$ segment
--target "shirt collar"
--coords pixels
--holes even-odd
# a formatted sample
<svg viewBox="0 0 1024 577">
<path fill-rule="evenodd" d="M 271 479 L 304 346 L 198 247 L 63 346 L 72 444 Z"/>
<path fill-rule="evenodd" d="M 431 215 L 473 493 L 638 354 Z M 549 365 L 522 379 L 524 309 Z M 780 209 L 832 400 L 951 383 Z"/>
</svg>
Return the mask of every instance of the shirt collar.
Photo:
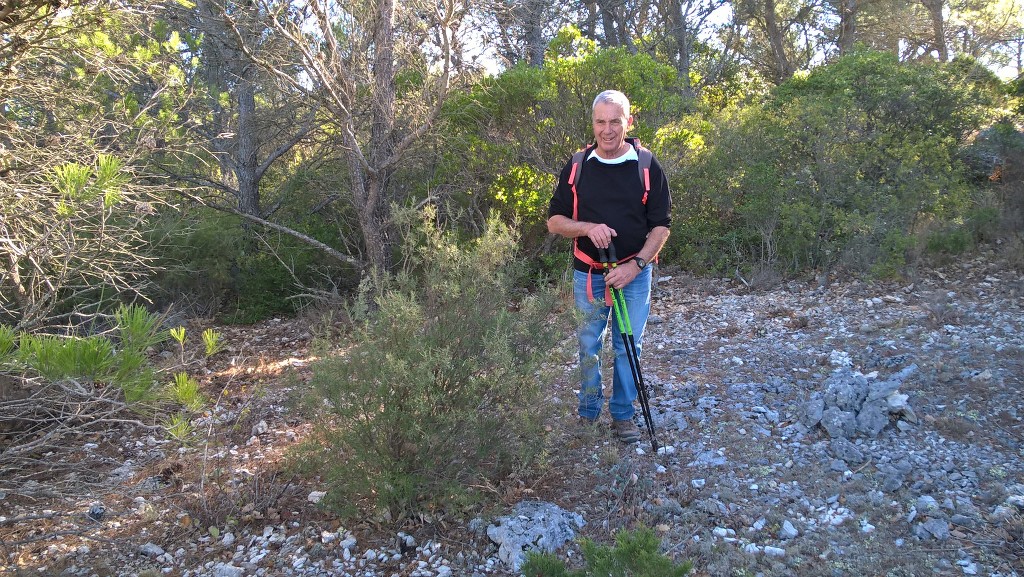
<svg viewBox="0 0 1024 577">
<path fill-rule="evenodd" d="M 590 154 L 587 159 L 588 160 L 595 158 L 599 161 L 606 164 L 619 164 L 633 160 L 639 160 L 637 152 L 633 146 L 629 146 L 627 152 L 617 158 L 611 159 L 605 159 L 596 154 L 596 147 Z"/>
</svg>

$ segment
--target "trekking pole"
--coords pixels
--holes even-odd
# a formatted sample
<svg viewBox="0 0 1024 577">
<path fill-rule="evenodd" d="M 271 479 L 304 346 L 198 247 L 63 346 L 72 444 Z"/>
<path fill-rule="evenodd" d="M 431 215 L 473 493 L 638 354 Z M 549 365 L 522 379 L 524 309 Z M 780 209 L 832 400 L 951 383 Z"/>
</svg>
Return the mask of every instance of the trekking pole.
<svg viewBox="0 0 1024 577">
<path fill-rule="evenodd" d="M 639 357 L 624 297 L 622 290 L 609 287 L 613 303 L 613 308 L 620 334 L 627 352 L 627 358 L 635 384 L 645 424 L 651 440 L 652 450 L 656 453 L 658 449 L 658 444 L 650 408 L 648 392 L 642 374 L 639 362 Z M 610 263 L 611 268 L 616 268 L 617 260 L 614 245 L 609 243 L 608 254 L 603 249 L 599 249 L 599 254 L 606 271 Z"/>
</svg>

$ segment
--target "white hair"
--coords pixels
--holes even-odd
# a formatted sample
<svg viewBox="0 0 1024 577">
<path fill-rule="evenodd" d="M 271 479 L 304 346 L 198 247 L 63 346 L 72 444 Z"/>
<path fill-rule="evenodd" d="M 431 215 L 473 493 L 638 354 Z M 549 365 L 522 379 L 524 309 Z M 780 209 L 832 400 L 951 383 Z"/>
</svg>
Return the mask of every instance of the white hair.
<svg viewBox="0 0 1024 577">
<path fill-rule="evenodd" d="M 592 110 L 596 109 L 597 105 L 602 103 L 609 104 L 613 104 L 621 107 L 626 117 L 630 117 L 630 102 L 627 96 L 622 92 L 615 90 L 606 90 L 598 94 L 593 103 Z"/>
</svg>

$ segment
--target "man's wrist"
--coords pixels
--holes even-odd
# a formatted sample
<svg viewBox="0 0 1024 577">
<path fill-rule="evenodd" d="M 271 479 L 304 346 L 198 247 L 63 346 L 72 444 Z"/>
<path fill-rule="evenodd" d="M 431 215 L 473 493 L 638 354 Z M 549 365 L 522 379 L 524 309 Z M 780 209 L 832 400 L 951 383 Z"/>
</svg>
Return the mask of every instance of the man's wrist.
<svg viewBox="0 0 1024 577">
<path fill-rule="evenodd" d="M 637 256 L 632 259 L 633 261 L 641 271 L 647 266 L 648 262 L 644 259 L 638 256 Z"/>
</svg>

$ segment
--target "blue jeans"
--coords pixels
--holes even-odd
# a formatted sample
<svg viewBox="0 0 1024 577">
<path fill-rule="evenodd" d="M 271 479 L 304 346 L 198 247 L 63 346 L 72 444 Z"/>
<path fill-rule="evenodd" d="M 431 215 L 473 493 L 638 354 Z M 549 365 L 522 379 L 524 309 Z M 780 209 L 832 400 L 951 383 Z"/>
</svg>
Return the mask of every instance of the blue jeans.
<svg viewBox="0 0 1024 577">
<path fill-rule="evenodd" d="M 578 332 L 581 381 L 579 396 L 579 416 L 595 420 L 599 415 L 604 403 L 600 356 L 605 333 L 611 324 L 614 356 L 612 386 L 612 395 L 608 405 L 609 411 L 614 420 L 631 419 L 635 412 L 633 402 L 637 396 L 636 384 L 633 378 L 624 342 L 616 319 L 612 313 L 613 309 L 604 303 L 605 288 L 604 277 L 597 273 L 590 274 L 591 292 L 595 301 L 589 301 L 587 286 L 588 274 L 574 270 L 574 296 L 576 306 L 583 316 Z M 642 337 L 650 310 L 652 267 L 646 267 L 634 280 L 622 290 L 637 350 L 638 357 L 642 348 Z"/>
</svg>

